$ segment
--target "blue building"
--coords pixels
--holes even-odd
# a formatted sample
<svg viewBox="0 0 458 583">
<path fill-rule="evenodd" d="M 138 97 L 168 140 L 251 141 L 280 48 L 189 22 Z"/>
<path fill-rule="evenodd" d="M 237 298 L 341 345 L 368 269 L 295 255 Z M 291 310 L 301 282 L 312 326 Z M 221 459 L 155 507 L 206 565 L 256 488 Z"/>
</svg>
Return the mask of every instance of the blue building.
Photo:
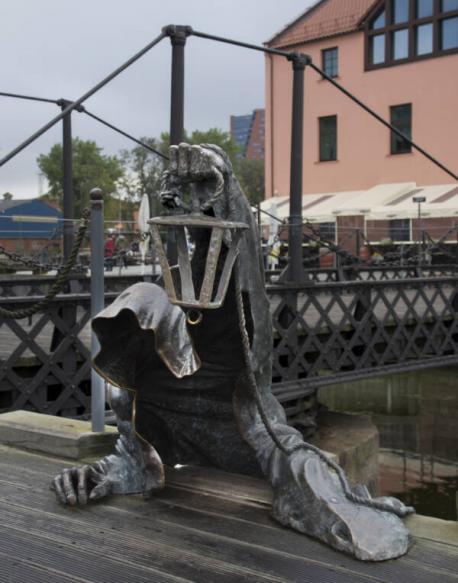
<svg viewBox="0 0 458 583">
<path fill-rule="evenodd" d="M 240 155 L 244 158 L 250 135 L 253 118 L 253 114 L 249 115 L 231 116 L 230 121 L 230 128 L 231 134 L 234 139 L 241 149 Z"/>
<path fill-rule="evenodd" d="M 235 141 L 240 147 L 239 157 L 245 158 L 262 160 L 264 159 L 265 125 L 265 113 L 264 109 L 255 109 L 250 115 L 230 116 L 230 129 L 231 135 Z"/>
<path fill-rule="evenodd" d="M 7 250 L 13 252 L 36 252 L 51 239 L 56 239 L 56 245 L 60 245 L 60 236 L 62 232 L 62 213 L 47 203 L 39 199 L 8 200 L 0 201 L 0 243 Z"/>
</svg>

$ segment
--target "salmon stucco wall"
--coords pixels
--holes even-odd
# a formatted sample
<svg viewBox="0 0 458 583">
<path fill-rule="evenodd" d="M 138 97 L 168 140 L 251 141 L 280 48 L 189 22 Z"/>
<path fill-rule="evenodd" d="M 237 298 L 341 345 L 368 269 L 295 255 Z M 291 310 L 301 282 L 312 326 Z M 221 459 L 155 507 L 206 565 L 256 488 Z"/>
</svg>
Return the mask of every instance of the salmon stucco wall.
<svg viewBox="0 0 458 583">
<path fill-rule="evenodd" d="M 304 159 L 303 194 L 369 189 L 376 184 L 414 181 L 420 185 L 443 184 L 450 181 L 450 177 L 418 152 L 390 155 L 390 134 L 388 130 L 311 69 L 306 69 L 304 104 Z M 370 71 L 364 71 L 364 33 L 357 32 L 293 48 L 308 53 L 316 64 L 321 67 L 321 49 L 339 47 L 339 76 L 336 80 L 353 93 L 389 122 L 390 106 L 412 103 L 412 138 L 453 171 L 458 174 L 458 55 L 454 54 Z M 267 55 L 266 60 L 266 196 L 289 195 L 289 181 L 292 81 L 292 64 L 281 57 Z M 338 161 L 319 162 L 318 117 L 338 115 Z"/>
</svg>

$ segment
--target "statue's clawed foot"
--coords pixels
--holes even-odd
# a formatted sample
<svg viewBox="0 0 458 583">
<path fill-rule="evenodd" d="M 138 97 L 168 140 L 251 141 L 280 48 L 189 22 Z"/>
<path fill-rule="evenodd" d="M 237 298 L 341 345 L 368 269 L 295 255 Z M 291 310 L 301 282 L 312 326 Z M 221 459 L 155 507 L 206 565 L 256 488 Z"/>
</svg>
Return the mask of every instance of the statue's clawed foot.
<svg viewBox="0 0 458 583">
<path fill-rule="evenodd" d="M 372 500 L 393 508 L 392 511 L 380 510 L 367 505 L 349 500 L 344 491 L 336 473 L 320 459 L 312 454 L 299 454 L 292 457 L 289 462 L 290 477 L 274 489 L 273 517 L 284 525 L 317 538 L 339 550 L 350 554 L 361 560 L 378 561 L 394 558 L 402 555 L 408 550 L 410 543 L 410 535 L 398 515 L 407 514 L 412 510 L 394 498 L 378 498 Z M 359 488 L 355 493 L 362 498 L 372 501 L 367 490 Z"/>
</svg>

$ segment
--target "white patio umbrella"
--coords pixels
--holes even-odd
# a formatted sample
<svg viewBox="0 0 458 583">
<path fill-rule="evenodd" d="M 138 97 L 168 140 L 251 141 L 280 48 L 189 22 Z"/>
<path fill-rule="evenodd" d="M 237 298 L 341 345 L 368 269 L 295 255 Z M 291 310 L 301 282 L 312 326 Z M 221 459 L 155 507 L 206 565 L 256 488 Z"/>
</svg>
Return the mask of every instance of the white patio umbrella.
<svg viewBox="0 0 458 583">
<path fill-rule="evenodd" d="M 149 196 L 145 193 L 142 198 L 139 209 L 137 223 L 141 233 L 141 239 L 139 245 L 139 249 L 141 254 L 142 262 L 142 276 L 145 272 L 145 268 L 146 254 L 149 247 L 150 239 L 150 233 L 148 221 L 151 217 L 150 212 Z"/>
</svg>

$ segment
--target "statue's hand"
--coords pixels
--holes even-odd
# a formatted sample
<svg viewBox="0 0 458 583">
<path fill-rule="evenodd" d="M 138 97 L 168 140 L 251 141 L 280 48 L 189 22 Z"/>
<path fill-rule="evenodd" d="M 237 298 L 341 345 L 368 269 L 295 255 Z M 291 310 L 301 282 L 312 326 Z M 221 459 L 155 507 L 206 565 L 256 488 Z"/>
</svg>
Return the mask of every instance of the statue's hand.
<svg viewBox="0 0 458 583">
<path fill-rule="evenodd" d="M 229 166 L 225 161 L 223 157 L 223 152 L 218 146 L 204 144 L 200 145 L 190 145 L 182 142 L 179 146 L 170 146 L 169 153 L 170 160 L 169 167 L 169 171 L 170 175 L 177 177 L 183 182 L 197 182 L 205 180 L 213 179 L 218 173 L 223 175 L 230 170 Z"/>
<path fill-rule="evenodd" d="M 109 478 L 108 466 L 106 460 L 101 460 L 90 465 L 85 465 L 81 467 L 74 467 L 65 469 L 54 478 L 51 485 L 61 503 L 73 506 L 77 504 L 85 505 L 90 500 L 95 500 L 107 496 L 113 492 L 113 481 Z"/>
<path fill-rule="evenodd" d="M 182 207 L 186 210 L 198 210 L 205 211 L 222 195 L 225 189 L 225 179 L 232 170 L 230 163 L 218 146 L 204 144 L 200 145 L 190 145 L 182 142 L 179 146 L 171 146 L 169 150 L 170 161 L 168 170 L 164 174 L 163 190 L 160 194 L 161 203 L 168 208 Z M 200 206 L 198 209 L 189 207 L 182 199 L 183 187 L 192 183 L 194 190 L 194 197 Z"/>
<path fill-rule="evenodd" d="M 151 446 L 141 444 L 137 449 L 134 443 L 128 441 L 125 436 L 121 436 L 116 443 L 116 454 L 109 455 L 98 461 L 89 465 L 65 469 L 54 478 L 51 487 L 55 492 L 60 502 L 73 506 L 77 504 L 85 505 L 88 501 L 97 500 L 113 494 L 125 494 L 142 493 L 147 498 L 164 486 L 164 473 L 162 463 L 156 451 Z"/>
</svg>

